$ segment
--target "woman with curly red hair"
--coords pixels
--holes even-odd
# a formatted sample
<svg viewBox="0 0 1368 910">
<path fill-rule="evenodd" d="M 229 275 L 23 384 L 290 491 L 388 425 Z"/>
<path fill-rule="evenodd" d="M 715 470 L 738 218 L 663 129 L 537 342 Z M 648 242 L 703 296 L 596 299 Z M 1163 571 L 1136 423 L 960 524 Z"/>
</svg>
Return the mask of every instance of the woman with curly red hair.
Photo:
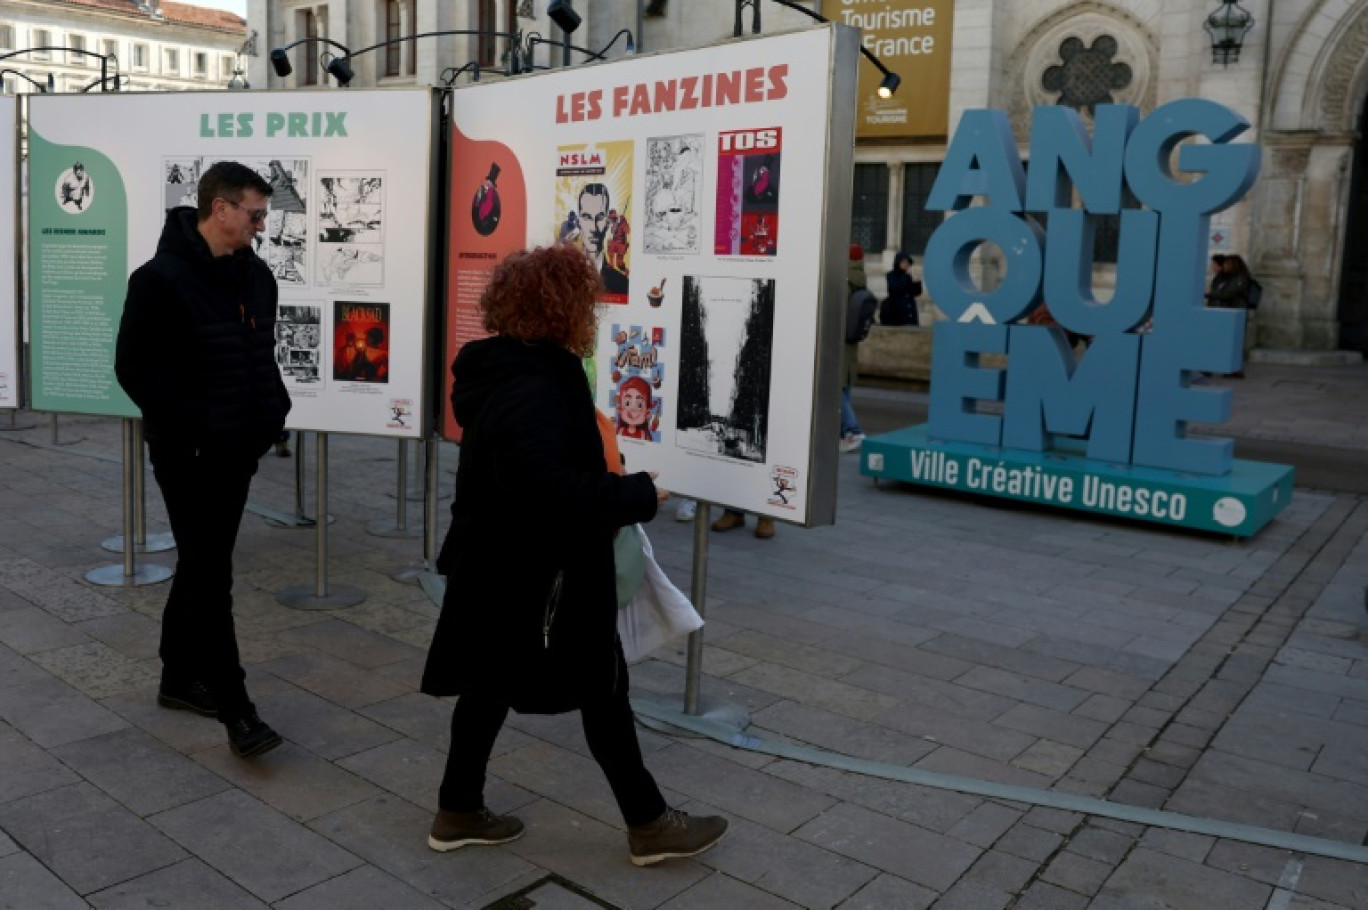
<svg viewBox="0 0 1368 910">
<path fill-rule="evenodd" d="M 618 638 L 613 539 L 619 527 L 651 519 L 668 496 L 646 472 L 624 475 L 609 471 L 595 409 L 579 358 L 593 351 L 596 301 L 603 287 L 593 261 L 570 245 L 514 252 L 497 268 L 481 300 L 485 328 L 495 335 L 463 346 L 453 365 L 452 405 L 463 432 L 451 526 L 436 563 L 449 582 L 420 688 L 429 695 L 459 695 L 452 717 L 450 748 L 428 845 L 436 851 L 515 840 L 524 830 L 518 818 L 494 815 L 483 803 L 485 774 L 492 747 L 510 709 L 523 713 L 562 713 L 579 709 L 589 750 L 606 775 L 628 829 L 630 858 L 637 866 L 700 853 L 721 840 L 728 823 L 720 817 L 694 817 L 668 807 L 642 759 L 628 697 L 628 672 Z"/>
</svg>

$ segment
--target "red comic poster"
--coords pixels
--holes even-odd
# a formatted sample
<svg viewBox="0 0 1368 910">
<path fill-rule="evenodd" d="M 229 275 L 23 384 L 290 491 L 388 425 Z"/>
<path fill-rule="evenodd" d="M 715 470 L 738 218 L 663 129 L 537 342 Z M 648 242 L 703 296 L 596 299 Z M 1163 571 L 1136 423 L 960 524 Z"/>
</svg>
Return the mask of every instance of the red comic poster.
<svg viewBox="0 0 1368 910">
<path fill-rule="evenodd" d="M 335 381 L 366 383 L 389 383 L 390 323 L 390 303 L 336 301 L 334 312 L 334 350 L 332 376 Z"/>
</svg>

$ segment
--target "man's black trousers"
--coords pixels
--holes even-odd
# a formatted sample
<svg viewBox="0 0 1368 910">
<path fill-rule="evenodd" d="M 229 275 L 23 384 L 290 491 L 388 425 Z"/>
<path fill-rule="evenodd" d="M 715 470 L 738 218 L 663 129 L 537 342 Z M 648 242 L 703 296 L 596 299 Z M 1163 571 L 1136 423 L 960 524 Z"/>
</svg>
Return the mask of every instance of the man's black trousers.
<svg viewBox="0 0 1368 910">
<path fill-rule="evenodd" d="M 241 667 L 232 612 L 232 556 L 251 481 L 258 465 L 257 458 L 241 453 L 219 454 L 169 443 L 149 442 L 149 452 L 155 476 L 162 493 L 178 549 L 176 572 L 163 614 L 160 649 L 164 686 L 180 685 L 198 680 L 206 685 L 215 698 L 221 722 L 233 720 L 253 710 L 245 688 L 245 673 Z"/>
</svg>

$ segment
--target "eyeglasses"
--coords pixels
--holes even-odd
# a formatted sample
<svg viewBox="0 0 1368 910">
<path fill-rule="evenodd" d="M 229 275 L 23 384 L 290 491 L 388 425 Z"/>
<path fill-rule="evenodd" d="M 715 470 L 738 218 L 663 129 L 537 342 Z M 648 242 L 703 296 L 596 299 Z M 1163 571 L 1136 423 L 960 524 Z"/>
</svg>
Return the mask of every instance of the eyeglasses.
<svg viewBox="0 0 1368 910">
<path fill-rule="evenodd" d="M 236 208 L 244 210 L 249 218 L 254 223 L 265 223 L 268 212 L 266 209 L 244 209 L 241 204 L 225 198 L 219 197 L 226 203 Z"/>
</svg>

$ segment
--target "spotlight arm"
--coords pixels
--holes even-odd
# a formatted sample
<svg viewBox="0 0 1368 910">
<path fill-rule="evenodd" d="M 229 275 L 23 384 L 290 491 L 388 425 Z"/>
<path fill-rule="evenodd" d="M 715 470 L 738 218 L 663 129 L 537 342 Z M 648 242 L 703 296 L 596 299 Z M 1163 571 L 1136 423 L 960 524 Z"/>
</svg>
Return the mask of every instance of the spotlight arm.
<svg viewBox="0 0 1368 910">
<path fill-rule="evenodd" d="M 113 91 L 119 91 L 121 85 L 131 82 L 131 77 L 124 74 L 117 73 L 97 79 L 79 90 L 83 93 L 87 93 L 97 86 L 101 86 L 101 91 L 106 83 L 113 83 Z"/>
<path fill-rule="evenodd" d="M 116 55 L 104 54 L 80 48 L 76 48 L 64 46 L 42 46 L 16 50 L 0 55 L 0 61 L 21 55 L 37 52 L 64 51 L 70 54 L 77 54 L 87 57 L 99 58 L 100 63 L 101 81 L 108 79 L 110 74 L 110 61 L 114 61 L 114 68 L 117 73 L 118 63 Z"/>
<path fill-rule="evenodd" d="M 823 24 L 829 24 L 831 21 L 819 13 L 798 4 L 792 0 L 771 0 L 779 5 L 803 14 Z M 871 52 L 861 43 L 860 50 L 863 56 L 879 70 L 886 80 L 895 77 L 893 73 Z M 760 0 L 752 0 L 758 4 Z"/>
<path fill-rule="evenodd" d="M 451 87 L 463 72 L 472 71 L 472 81 L 479 81 L 481 70 L 480 63 L 476 60 L 465 63 L 459 67 L 446 67 L 438 77 L 446 87 Z"/>
<path fill-rule="evenodd" d="M 530 62 L 535 45 L 543 44 L 555 47 L 567 47 L 584 55 L 589 60 L 604 60 L 607 53 L 625 33 L 628 39 L 627 48 L 629 53 L 634 52 L 634 37 L 630 29 L 621 29 L 603 48 L 596 52 L 573 44 L 543 38 L 537 33 L 530 34 L 527 39 L 528 45 L 528 57 Z"/>
<path fill-rule="evenodd" d="M 479 30 L 441 30 L 402 36 L 375 44 L 353 51 L 347 51 L 347 57 L 354 57 L 393 44 L 408 42 L 428 37 L 464 35 L 469 36 L 494 37 L 505 38 L 516 44 L 520 39 L 520 34 L 512 32 Z"/>
<path fill-rule="evenodd" d="M 313 36 L 301 38 L 284 46 L 272 49 L 271 54 L 283 53 L 310 42 L 317 43 L 325 43 L 334 47 L 342 51 L 345 56 L 350 56 L 352 52 L 344 45 L 332 39 L 324 37 Z"/>
<path fill-rule="evenodd" d="M 24 80 L 37 89 L 41 93 L 47 93 L 48 89 L 47 85 L 37 80 L 18 70 L 10 68 L 0 69 L 0 83 L 2 83 L 5 76 L 12 75 Z"/>
</svg>

